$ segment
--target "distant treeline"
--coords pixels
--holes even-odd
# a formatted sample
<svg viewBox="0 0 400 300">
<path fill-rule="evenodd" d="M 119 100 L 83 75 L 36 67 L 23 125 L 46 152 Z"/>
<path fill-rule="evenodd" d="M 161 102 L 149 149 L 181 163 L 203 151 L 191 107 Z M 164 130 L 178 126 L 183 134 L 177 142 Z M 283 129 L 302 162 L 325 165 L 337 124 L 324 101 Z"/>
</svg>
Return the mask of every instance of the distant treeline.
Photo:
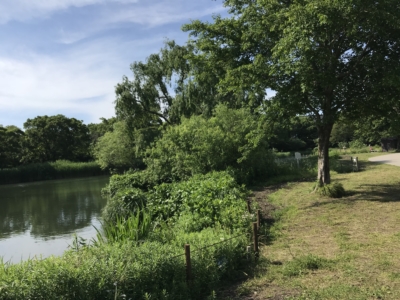
<svg viewBox="0 0 400 300">
<path fill-rule="evenodd" d="M 68 118 L 63 115 L 56 115 L 54 116 L 38 116 L 32 119 L 28 119 L 24 124 L 24 130 L 12 125 L 8 126 L 0 126 L 0 169 L 7 169 L 24 166 L 31 164 L 54 162 L 58 160 L 66 160 L 76 162 L 86 162 L 93 161 L 92 149 L 98 138 L 103 135 L 108 131 L 112 131 L 112 126 L 116 118 L 106 119 L 102 119 L 102 123 L 85 125 L 83 122 L 74 118 Z"/>
<path fill-rule="evenodd" d="M 0 184 L 11 184 L 47 180 L 60 179 L 84 177 L 103 175 L 107 173 L 100 168 L 96 162 L 73 162 L 62 160 L 59 161 L 46 163 L 39 163 L 26 165 L 13 168 L 4 169 L 0 169 Z"/>
</svg>

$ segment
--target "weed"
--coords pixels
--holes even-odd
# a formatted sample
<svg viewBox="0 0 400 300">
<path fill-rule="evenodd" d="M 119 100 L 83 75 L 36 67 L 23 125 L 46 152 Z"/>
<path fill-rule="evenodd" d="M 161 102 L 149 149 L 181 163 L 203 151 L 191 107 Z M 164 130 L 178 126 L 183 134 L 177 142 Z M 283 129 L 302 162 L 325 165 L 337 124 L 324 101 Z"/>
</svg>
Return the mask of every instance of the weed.
<svg viewBox="0 0 400 300">
<path fill-rule="evenodd" d="M 326 196 L 332 198 L 341 198 L 345 196 L 345 190 L 342 184 L 340 183 L 334 183 L 332 184 L 326 184 L 323 186 L 318 188 L 318 192 L 323 196 Z"/>
<path fill-rule="evenodd" d="M 330 267 L 332 265 L 332 261 L 311 254 L 303 256 L 297 257 L 290 261 L 286 263 L 283 267 L 282 272 L 284 276 L 292 277 L 297 276 L 308 273 L 311 270 L 316 270 Z"/>
</svg>

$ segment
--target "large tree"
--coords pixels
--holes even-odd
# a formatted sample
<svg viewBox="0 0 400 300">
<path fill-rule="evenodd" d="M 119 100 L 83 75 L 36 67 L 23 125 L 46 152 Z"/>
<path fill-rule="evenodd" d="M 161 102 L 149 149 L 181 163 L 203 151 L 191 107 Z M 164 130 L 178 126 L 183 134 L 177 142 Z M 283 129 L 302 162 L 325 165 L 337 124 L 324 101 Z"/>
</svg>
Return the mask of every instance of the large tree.
<svg viewBox="0 0 400 300">
<path fill-rule="evenodd" d="M 149 144 L 146 140 L 146 136 L 139 130 L 135 130 L 133 142 L 132 141 L 127 130 L 125 122 L 122 121 L 114 123 L 112 131 L 108 131 L 102 136 L 98 140 L 93 149 L 94 156 L 102 169 L 108 169 L 114 172 L 121 172 L 130 169 L 139 169 L 144 167 L 143 160 L 142 161 L 145 149 Z M 145 133 L 150 133 L 147 129 Z"/>
<path fill-rule="evenodd" d="M 269 103 L 271 108 L 283 110 L 292 114 L 308 115 L 313 118 L 318 131 L 318 181 L 320 185 L 330 183 L 329 151 L 329 139 L 332 128 L 341 113 L 349 113 L 354 119 L 385 103 L 394 103 L 397 99 L 400 76 L 400 2 L 396 0 L 254 0 L 225 0 L 224 4 L 228 7 L 231 16 L 226 18 L 216 17 L 212 23 L 196 21 L 184 26 L 184 30 L 190 31 L 192 42 L 198 53 L 198 60 L 202 59 L 213 65 L 226 67 L 225 77 L 220 80 L 220 89 L 231 91 L 237 88 L 241 90 L 258 91 L 270 88 L 278 93 Z M 220 64 L 228 58 L 235 63 Z"/>
<path fill-rule="evenodd" d="M 87 161 L 90 157 L 89 152 L 90 138 L 89 131 L 86 125 L 81 121 L 74 118 L 68 118 L 63 115 L 58 115 L 54 116 L 39 116 L 33 119 L 29 119 L 24 123 L 25 135 L 24 153 L 23 163 L 40 162 L 48 162 L 62 159 L 74 161 Z"/>
<path fill-rule="evenodd" d="M 16 126 L 8 126 L 4 127 L 0 125 L 0 168 L 10 168 L 18 166 L 22 157 L 22 144 L 24 137 L 24 132 Z"/>
<path fill-rule="evenodd" d="M 225 69 L 201 59 L 199 61 L 192 44 L 181 46 L 172 41 L 167 41 L 159 53 L 152 54 L 143 62 L 135 62 L 130 66 L 133 73 L 133 81 L 124 75 L 122 82 L 116 85 L 116 97 L 115 106 L 118 119 L 125 121 L 130 130 L 139 129 L 166 124 L 178 124 L 182 117 L 189 117 L 193 115 L 202 115 L 210 117 L 215 106 L 219 103 L 223 103 L 232 108 L 238 108 L 249 104 L 254 108 L 260 104 L 265 92 L 254 93 L 236 88 L 235 90 L 220 92 L 217 87 L 218 82 L 225 76 Z M 227 57 L 222 66 L 230 63 L 235 64 L 232 60 Z"/>
</svg>

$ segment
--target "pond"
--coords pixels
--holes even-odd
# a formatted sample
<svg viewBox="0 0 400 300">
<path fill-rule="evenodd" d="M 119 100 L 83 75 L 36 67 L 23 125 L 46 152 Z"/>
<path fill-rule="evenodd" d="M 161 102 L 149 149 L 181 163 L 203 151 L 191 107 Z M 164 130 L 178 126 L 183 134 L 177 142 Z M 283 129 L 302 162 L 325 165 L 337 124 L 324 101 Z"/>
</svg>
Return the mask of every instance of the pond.
<svg viewBox="0 0 400 300">
<path fill-rule="evenodd" d="M 95 227 L 100 229 L 101 224 L 99 220 L 102 209 L 107 201 L 100 196 L 101 189 L 108 183 L 109 176 L 96 177 L 48 181 L 37 182 L 22 184 L 0 186 L 0 257 L 4 257 L 2 261 L 16 263 L 34 257 L 47 257 L 51 255 L 61 255 L 72 243 L 74 234 L 89 240 L 97 235 Z"/>
</svg>

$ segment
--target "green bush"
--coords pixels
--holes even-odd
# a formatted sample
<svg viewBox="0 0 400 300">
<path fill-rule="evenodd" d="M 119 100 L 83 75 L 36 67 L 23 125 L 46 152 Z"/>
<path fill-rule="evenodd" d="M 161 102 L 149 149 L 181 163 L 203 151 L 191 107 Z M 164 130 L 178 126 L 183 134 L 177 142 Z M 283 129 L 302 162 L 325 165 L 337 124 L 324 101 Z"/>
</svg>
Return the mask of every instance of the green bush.
<svg viewBox="0 0 400 300">
<path fill-rule="evenodd" d="M 103 220 L 107 223 L 115 224 L 119 218 L 125 220 L 133 213 L 141 209 L 146 205 L 147 201 L 147 197 L 146 193 L 139 189 L 135 188 L 127 188 L 118 190 L 114 196 L 109 198 L 106 205 L 103 210 L 102 214 Z"/>
<path fill-rule="evenodd" d="M 127 189 L 132 188 L 137 188 L 145 191 L 149 189 L 148 181 L 145 175 L 146 171 L 142 172 L 127 173 L 122 175 L 114 175 L 110 177 L 110 180 L 106 187 L 102 189 L 102 197 L 114 197 L 118 191 Z"/>
<path fill-rule="evenodd" d="M 317 174 L 317 156 L 312 156 L 304 157 L 304 156 L 300 159 L 298 163 L 294 156 L 286 157 L 278 156 L 275 160 L 276 165 L 276 169 L 275 173 L 280 176 L 285 175 L 289 175 L 302 178 L 307 177 L 313 176 Z"/>
<path fill-rule="evenodd" d="M 153 219 L 166 220 L 171 223 L 176 223 L 187 232 L 198 231 L 208 227 L 212 227 L 219 224 L 225 228 L 234 229 L 247 227 L 250 223 L 249 216 L 246 212 L 246 203 L 247 191 L 236 182 L 233 177 L 226 172 L 213 172 L 205 175 L 197 175 L 185 181 L 169 184 L 164 183 L 156 187 L 148 193 L 148 202 L 147 206 L 149 210 L 153 215 Z"/>
<path fill-rule="evenodd" d="M 201 116 L 194 116 L 189 119 L 183 119 L 180 125 L 168 127 L 161 138 L 148 151 L 148 157 L 144 159 L 153 182 L 172 182 L 184 180 L 196 174 L 205 174 L 212 171 L 220 171 L 229 170 L 234 177 L 241 183 L 248 183 L 256 179 L 270 175 L 274 167 L 274 161 L 268 146 L 266 132 L 262 118 L 253 114 L 247 109 L 230 109 L 222 105 L 216 107 L 214 118 L 206 119 Z"/>
<path fill-rule="evenodd" d="M 249 223 L 249 217 L 246 213 L 246 203 L 247 191 L 235 181 L 233 177 L 226 172 L 214 172 L 204 175 L 196 175 L 188 180 L 174 183 L 165 183 L 158 185 L 146 192 L 137 188 L 137 174 L 117 175 L 112 176 L 109 184 L 103 194 L 109 198 L 107 204 L 103 211 L 103 217 L 106 222 L 114 223 L 118 217 L 125 219 L 139 208 L 146 207 L 151 215 L 153 221 L 167 221 L 171 225 L 177 223 L 188 232 L 201 230 L 207 227 L 214 226 L 218 223 L 225 228 L 233 229 L 246 227 Z"/>
<path fill-rule="evenodd" d="M 353 149 L 358 149 L 365 148 L 365 143 L 364 145 L 363 141 L 359 140 L 354 140 L 350 142 L 349 143 L 349 147 Z"/>
</svg>

